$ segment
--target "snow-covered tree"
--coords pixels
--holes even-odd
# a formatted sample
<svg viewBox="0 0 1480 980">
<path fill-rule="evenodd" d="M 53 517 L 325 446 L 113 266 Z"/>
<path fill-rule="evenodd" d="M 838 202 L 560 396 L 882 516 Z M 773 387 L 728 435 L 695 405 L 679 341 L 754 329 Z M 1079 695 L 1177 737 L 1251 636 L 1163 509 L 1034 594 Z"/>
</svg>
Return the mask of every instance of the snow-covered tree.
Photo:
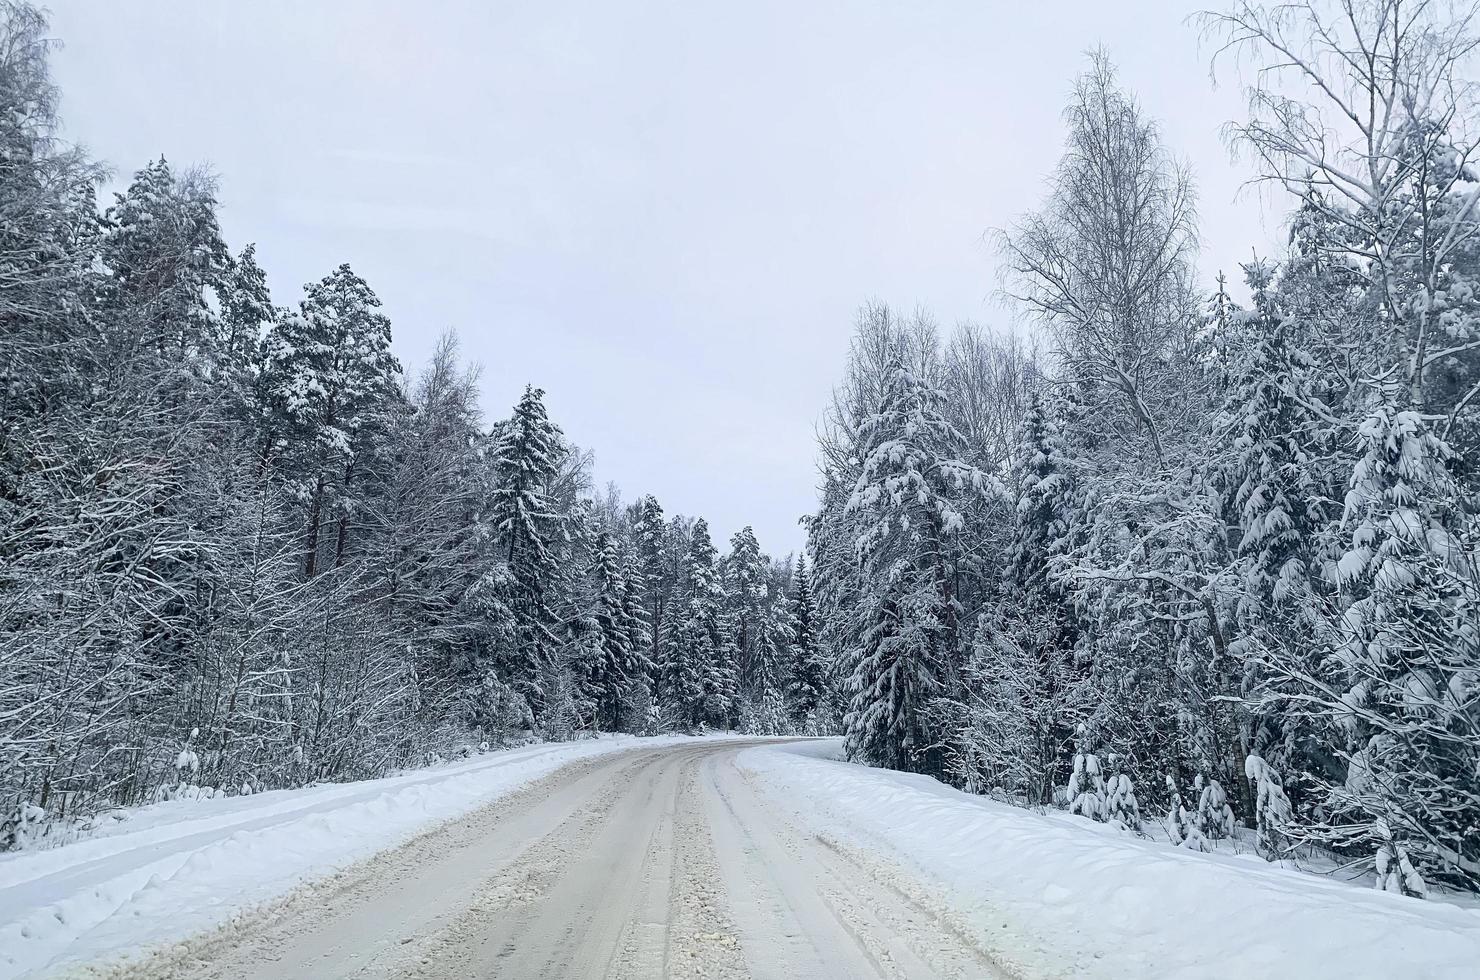
<svg viewBox="0 0 1480 980">
<path fill-rule="evenodd" d="M 263 380 L 270 416 L 270 456 L 277 461 L 277 469 L 293 480 L 305 506 L 304 572 L 311 579 L 325 563 L 336 567 L 344 561 L 351 519 L 363 499 L 357 478 L 363 476 L 374 448 L 373 439 L 396 396 L 401 367 L 390 349 L 391 331 L 389 319 L 379 312 L 380 301 L 368 284 L 345 264 L 317 283 L 308 285 L 297 314 L 281 317 L 264 339 Z M 326 525 L 334 530 L 326 543 L 324 533 Z"/>
<path fill-rule="evenodd" d="M 1050 569 L 1071 550 L 1074 533 L 1073 483 L 1058 420 L 1041 393 L 1033 393 L 1021 424 L 1022 434 L 1009 477 L 1018 489 L 1001 579 L 993 584 L 992 595 L 1001 608 L 980 617 L 967 669 L 966 709 L 960 737 L 963 755 L 956 763 L 964 782 L 977 789 L 1003 789 L 1010 795 L 1040 803 L 1050 802 L 1054 787 L 1063 784 L 1080 696 L 1078 671 L 1073 661 L 1080 631 L 1071 597 Z"/>
<path fill-rule="evenodd" d="M 741 684 L 748 697 L 758 696 L 761 680 L 757 675 L 768 640 L 765 629 L 765 611 L 768 597 L 766 578 L 767 559 L 761 552 L 753 530 L 747 526 L 732 536 L 730 553 L 722 563 L 727 601 L 726 617 L 731 627 L 732 638 L 739 661 Z"/>
<path fill-rule="evenodd" d="M 684 582 L 670 619 L 679 621 L 672 629 L 671 642 L 664 645 L 664 660 L 660 667 L 659 699 L 662 707 L 686 727 L 711 726 L 729 728 L 738 705 L 738 670 L 733 646 L 728 642 L 723 629 L 724 590 L 717 552 L 710 537 L 707 522 L 700 518 L 693 523 L 683 569 Z"/>
<path fill-rule="evenodd" d="M 858 646 L 849 651 L 850 673 L 846 686 L 852 698 L 845 721 L 849 755 L 875 764 L 938 773 L 943 767 L 937 740 L 926 724 L 926 702 L 937 696 L 946 677 L 959 671 L 962 641 L 953 570 L 958 557 L 956 538 L 963 526 L 959 500 L 988 492 L 984 474 L 960 460 L 963 439 L 940 412 L 941 392 L 895 358 L 886 392 L 874 415 L 864 419 L 860 432 L 863 466 L 846 509 L 859 517 L 861 527 L 854 547 L 873 589 L 859 604 Z"/>
<path fill-rule="evenodd" d="M 220 319 L 207 294 L 224 286 L 231 259 L 217 225 L 214 181 L 203 172 L 191 172 L 178 179 L 163 156 L 135 174 L 133 180 L 104 216 L 109 229 L 102 242 L 102 257 L 109 268 L 122 321 L 130 323 L 133 342 L 175 362 L 182 362 L 207 378 L 215 376 L 226 352 Z"/>
<path fill-rule="evenodd" d="M 1255 792 L 1256 799 L 1255 806 L 1258 847 L 1271 861 L 1281 856 L 1286 842 L 1285 833 L 1291 819 L 1290 804 L 1284 791 L 1282 778 L 1265 760 L 1256 754 L 1250 754 L 1246 759 L 1246 775 Z"/>
<path fill-rule="evenodd" d="M 792 592 L 790 597 L 791 659 L 787 697 L 794 727 L 801 731 L 816 733 L 828 723 L 824 719 L 828 688 L 827 667 L 817 633 L 819 616 L 811 586 L 811 576 L 804 556 L 799 559 L 793 574 Z"/>
<path fill-rule="evenodd" d="M 552 499 L 552 490 L 566 452 L 562 430 L 548 419 L 541 390 L 528 385 L 510 417 L 497 426 L 489 459 L 492 486 L 485 520 L 492 536 L 494 555 L 506 566 L 514 646 L 503 654 L 507 681 L 537 705 L 541 695 L 539 678 L 548 670 L 559 642 L 554 633 L 556 622 L 550 591 L 557 572 L 552 548 L 563 531 L 562 518 Z"/>
<path fill-rule="evenodd" d="M 627 568 L 618 553 L 614 539 L 609 532 L 603 531 L 597 535 L 590 572 L 595 603 L 592 617 L 594 622 L 593 642 L 597 656 L 592 665 L 590 681 L 597 700 L 598 720 L 607 730 L 619 730 L 634 685 L 645 682 L 649 669 L 641 623 L 636 617 L 631 588 L 626 580 Z"/>
<path fill-rule="evenodd" d="M 1340 645 L 1332 654 L 1333 677 L 1308 680 L 1340 692 L 1326 703 L 1330 722 L 1344 731 L 1349 767 L 1343 784 L 1331 787 L 1330 802 L 1334 819 L 1379 848 L 1390 843 L 1409 854 L 1420 873 L 1453 879 L 1480 874 L 1480 850 L 1471 847 L 1466 829 L 1480 814 L 1480 711 L 1475 700 L 1480 649 L 1475 629 L 1476 591 L 1463 544 L 1460 502 L 1448 466 L 1451 449 L 1431 432 L 1421 414 L 1382 403 L 1358 430 L 1363 452 L 1353 469 L 1343 522 L 1350 531 L 1350 547 L 1336 567 L 1342 595 L 1349 600 L 1342 615 Z"/>
<path fill-rule="evenodd" d="M 672 586 L 672 561 L 667 549 L 668 533 L 661 506 L 653 496 L 647 494 L 635 505 L 632 519 L 635 560 L 641 577 L 634 580 L 646 623 L 649 661 L 655 666 L 663 662 L 661 646 L 665 632 L 665 614 Z"/>
<path fill-rule="evenodd" d="M 1194 824 L 1201 839 L 1211 842 L 1232 837 L 1234 833 L 1235 819 L 1222 786 L 1218 781 L 1199 774 L 1195 779 L 1194 788 L 1198 795 Z"/>
</svg>

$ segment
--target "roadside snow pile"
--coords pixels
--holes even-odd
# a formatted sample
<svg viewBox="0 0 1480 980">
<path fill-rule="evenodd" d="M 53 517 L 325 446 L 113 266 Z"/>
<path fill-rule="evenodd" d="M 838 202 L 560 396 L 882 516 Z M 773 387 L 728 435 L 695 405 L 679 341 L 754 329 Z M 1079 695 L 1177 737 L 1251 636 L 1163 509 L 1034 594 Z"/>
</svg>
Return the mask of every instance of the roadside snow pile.
<svg viewBox="0 0 1480 980">
<path fill-rule="evenodd" d="M 629 749 L 692 741 L 684 736 L 641 739 L 614 736 L 580 742 L 538 745 L 478 756 L 455 763 L 383 779 L 233 797 L 173 801 L 122 812 L 119 820 L 102 822 L 93 836 L 52 850 L 0 854 L 0 980 L 24 976 L 66 963 L 75 964 L 203 931 L 306 880 L 333 871 L 512 792 L 572 761 Z"/>
<path fill-rule="evenodd" d="M 1197 853 L 1137 838 L 1082 818 L 1024 810 L 951 789 L 927 777 L 869 768 L 836 761 L 837 741 L 745 751 L 739 761 L 780 804 L 797 813 L 824 841 L 886 855 L 944 887 L 950 904 L 979 937 L 1015 936 L 1012 954 L 1027 971 L 1110 978 L 1378 978 L 1473 979 L 1480 965 L 1480 911 L 1420 901 L 1273 866 L 1256 857 Z M 1022 949 L 1024 938 L 1037 948 Z"/>
</svg>

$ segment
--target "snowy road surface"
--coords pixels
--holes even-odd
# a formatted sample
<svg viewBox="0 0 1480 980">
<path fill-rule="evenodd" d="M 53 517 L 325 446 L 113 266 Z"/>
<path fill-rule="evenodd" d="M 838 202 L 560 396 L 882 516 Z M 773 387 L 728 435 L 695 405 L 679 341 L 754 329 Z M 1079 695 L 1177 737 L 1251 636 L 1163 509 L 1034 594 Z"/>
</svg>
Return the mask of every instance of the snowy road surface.
<svg viewBox="0 0 1480 980">
<path fill-rule="evenodd" d="M 737 746 L 702 743 L 689 747 L 642 750 L 582 763 L 341 875 L 326 886 L 137 969 L 127 975 L 255 980 L 282 977 L 532 978 L 999 976 L 989 951 L 940 920 L 934 910 L 902 889 L 880 888 L 880 869 L 822 845 L 794 816 L 769 802 L 736 763 Z"/>
<path fill-rule="evenodd" d="M 835 740 L 791 744 L 669 739 L 534 747 L 389 780 L 202 803 L 189 820 L 144 814 L 118 834 L 0 862 L 0 975 L 160 978 L 812 977 L 1471 977 L 1480 956 L 1480 912 L 1398 898 L 1230 856 L 1198 855 L 1131 838 L 1075 817 L 1029 813 L 958 793 L 929 780 L 834 762 Z M 106 957 L 148 945 L 154 952 L 107 968 Z M 224 894 L 240 906 L 271 900 L 226 922 Z M 104 900 L 88 900 L 88 886 L 105 882 Z M 310 869 L 319 874 L 342 869 L 293 890 Z"/>
</svg>

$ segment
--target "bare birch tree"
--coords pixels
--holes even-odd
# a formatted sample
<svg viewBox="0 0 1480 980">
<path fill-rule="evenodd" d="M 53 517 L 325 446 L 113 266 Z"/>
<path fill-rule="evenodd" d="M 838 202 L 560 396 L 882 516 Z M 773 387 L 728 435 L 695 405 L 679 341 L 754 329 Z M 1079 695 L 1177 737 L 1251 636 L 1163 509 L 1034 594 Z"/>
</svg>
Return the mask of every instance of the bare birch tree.
<svg viewBox="0 0 1480 980">
<path fill-rule="evenodd" d="M 1140 435 L 1156 462 L 1164 460 L 1166 415 L 1174 410 L 1178 393 L 1176 362 L 1191 338 L 1196 306 L 1192 277 L 1197 245 L 1195 195 L 1191 176 L 1165 149 L 1155 124 L 1145 118 L 1134 98 L 1119 87 L 1115 71 L 1104 52 L 1093 52 L 1089 69 L 1079 77 L 1065 115 L 1069 130 L 1065 152 L 1053 177 L 1047 205 L 997 235 L 1007 263 L 1008 295 L 1048 330 L 1068 375 L 1088 389 L 1111 393 L 1127 433 Z"/>
</svg>

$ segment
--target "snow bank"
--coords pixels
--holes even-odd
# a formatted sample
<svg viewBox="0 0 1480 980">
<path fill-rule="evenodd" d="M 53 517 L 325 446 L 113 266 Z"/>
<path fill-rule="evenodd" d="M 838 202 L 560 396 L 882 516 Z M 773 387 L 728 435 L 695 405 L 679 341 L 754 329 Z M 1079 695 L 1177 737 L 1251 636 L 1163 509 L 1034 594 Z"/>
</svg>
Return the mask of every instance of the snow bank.
<svg viewBox="0 0 1480 980">
<path fill-rule="evenodd" d="M 928 778 L 836 762 L 837 742 L 746 750 L 738 761 L 780 803 L 836 844 L 880 852 L 943 887 L 949 903 L 979 936 L 997 937 L 1029 975 L 1042 971 L 1100 978 L 1393 978 L 1472 978 L 1480 975 L 1480 912 L 1435 902 L 1421 902 L 1269 865 L 1256 857 L 1194 853 L 1130 837 L 1101 824 L 1062 814 L 1039 814 L 959 792 Z"/>
<path fill-rule="evenodd" d="M 572 743 L 539 745 L 495 753 L 389 778 L 227 798 L 163 803 L 121 813 L 118 820 L 104 823 L 92 837 L 51 850 L 0 855 L 0 980 L 27 976 L 182 937 L 214 927 L 241 910 L 277 896 L 309 878 L 331 872 L 507 794 L 575 760 L 635 748 L 694 741 L 684 736 L 639 739 L 616 736 Z"/>
</svg>

